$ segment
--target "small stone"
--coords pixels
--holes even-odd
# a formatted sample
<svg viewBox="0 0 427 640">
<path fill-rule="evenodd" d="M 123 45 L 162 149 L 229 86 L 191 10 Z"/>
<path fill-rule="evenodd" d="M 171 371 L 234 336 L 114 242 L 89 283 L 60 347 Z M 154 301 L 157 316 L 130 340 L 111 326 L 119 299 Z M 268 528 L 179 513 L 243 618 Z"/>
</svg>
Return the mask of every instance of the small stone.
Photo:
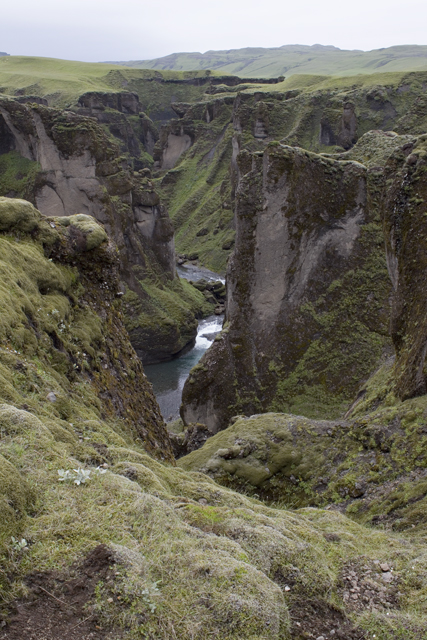
<svg viewBox="0 0 427 640">
<path fill-rule="evenodd" d="M 390 568 L 388 564 L 386 563 L 382 563 L 381 562 L 380 567 L 383 572 L 389 572 L 390 570 Z"/>
<path fill-rule="evenodd" d="M 109 603 L 113 603 L 113 597 L 112 599 L 111 597 L 107 599 L 108 604 Z"/>
<path fill-rule="evenodd" d="M 382 578 L 384 582 L 388 582 L 387 583 L 392 581 L 393 577 L 391 572 L 385 572 L 384 574 L 383 572 Z"/>
<path fill-rule="evenodd" d="M 286 592 L 290 591 L 290 587 L 286 585 L 284 589 Z"/>
<path fill-rule="evenodd" d="M 199 503 L 203 505 L 207 505 L 208 503 L 206 499 L 202 498 L 201 497 L 198 501 Z"/>
<path fill-rule="evenodd" d="M 48 393 L 46 397 L 48 401 L 53 402 L 54 402 L 58 399 L 57 398 L 55 394 L 56 393 L 51 392 L 49 393 Z"/>
<path fill-rule="evenodd" d="M 316 640 L 325 640 L 325 638 L 322 634 L 321 636 L 318 636 Z"/>
</svg>

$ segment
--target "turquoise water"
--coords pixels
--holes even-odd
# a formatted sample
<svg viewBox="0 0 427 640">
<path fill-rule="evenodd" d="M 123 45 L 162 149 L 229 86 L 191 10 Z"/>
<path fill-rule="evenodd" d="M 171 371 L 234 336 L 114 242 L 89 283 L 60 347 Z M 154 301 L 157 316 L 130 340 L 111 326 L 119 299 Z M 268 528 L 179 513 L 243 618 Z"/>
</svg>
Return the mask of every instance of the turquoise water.
<svg viewBox="0 0 427 640">
<path fill-rule="evenodd" d="M 144 370 L 149 380 L 153 386 L 153 390 L 158 402 L 163 416 L 166 421 L 170 421 L 179 418 L 179 409 L 181 402 L 182 390 L 191 368 L 197 364 L 203 354 L 212 343 L 213 337 L 204 337 L 204 334 L 210 334 L 219 332 L 222 328 L 223 316 L 211 316 L 200 321 L 196 341 L 194 347 L 182 356 L 167 362 L 149 365 L 144 365 Z"/>
</svg>

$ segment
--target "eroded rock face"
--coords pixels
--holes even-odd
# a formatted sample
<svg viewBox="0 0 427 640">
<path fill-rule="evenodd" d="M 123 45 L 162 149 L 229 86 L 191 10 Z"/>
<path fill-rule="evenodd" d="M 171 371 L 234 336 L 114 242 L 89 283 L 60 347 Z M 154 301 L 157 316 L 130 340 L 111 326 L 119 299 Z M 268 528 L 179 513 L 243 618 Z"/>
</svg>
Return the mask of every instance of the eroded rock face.
<svg viewBox="0 0 427 640">
<path fill-rule="evenodd" d="M 39 105 L 22 105 L 12 100 L 2 100 L 0 104 L 0 124 L 5 133 L 5 153 L 16 152 L 28 160 L 37 162 L 40 168 L 33 190 L 33 202 L 45 216 L 67 216 L 77 214 L 91 215 L 101 222 L 118 247 L 120 255 L 120 275 L 123 293 L 129 289 L 140 303 L 126 306 L 130 331 L 139 355 L 146 361 L 170 358 L 195 337 L 197 329 L 193 300 L 180 300 L 181 294 L 179 287 L 170 295 L 177 298 L 175 307 L 183 307 L 170 318 L 167 310 L 159 308 L 156 301 L 151 304 L 152 292 L 145 289 L 142 283 L 147 280 L 161 283 L 168 288 L 176 278 L 174 255 L 174 229 L 166 209 L 161 203 L 148 173 L 144 170 L 138 173 L 130 171 L 126 161 L 119 157 L 119 150 L 93 119 Z M 143 310 L 155 321 L 147 327 L 140 318 Z M 167 318 L 167 331 L 162 331 L 162 340 L 156 340 L 156 333 L 164 323 Z"/>
<path fill-rule="evenodd" d="M 391 333 L 396 351 L 395 388 L 398 397 L 405 399 L 427 394 L 427 370 L 426 366 L 427 344 L 427 300 L 426 296 L 427 250 L 427 182 L 425 178 L 427 167 L 427 150 L 426 137 L 422 136 L 417 139 L 409 140 L 399 153 L 392 157 L 386 167 L 387 176 L 391 183 L 385 197 L 383 210 L 388 264 L 394 293 L 391 320 Z"/>
<path fill-rule="evenodd" d="M 357 130 L 358 120 L 355 111 L 355 104 L 346 101 L 343 105 L 343 111 L 341 120 L 338 119 L 335 114 L 331 117 L 326 113 L 321 120 L 320 141 L 321 144 L 329 146 L 337 145 L 347 149 L 351 148 L 357 141 Z"/>
<path fill-rule="evenodd" d="M 284 144 L 318 152 L 341 152 L 350 150 L 371 130 L 392 130 L 400 134 L 413 133 L 420 134 L 427 130 L 425 99 L 423 91 L 412 82 L 408 85 L 348 88 L 344 89 L 297 89 L 285 91 L 260 91 L 253 87 L 247 90 L 247 85 L 236 88 L 236 93 L 230 93 L 228 87 L 211 87 L 203 102 L 193 103 L 181 102 L 171 105 L 179 118 L 162 127 L 159 141 L 153 152 L 157 167 L 168 171 L 161 183 L 162 196 L 176 225 L 176 239 L 178 250 L 183 253 L 196 251 L 204 265 L 215 271 L 224 273 L 229 252 L 225 248 L 234 238 L 232 209 L 238 174 L 235 160 L 239 150 L 262 151 L 269 142 L 277 140 Z M 206 235 L 199 236 L 201 229 L 207 229 Z"/>
<path fill-rule="evenodd" d="M 115 245 L 94 218 L 83 214 L 46 218 L 27 201 L 0 197 L 0 231 L 2 279 L 0 337 L 2 345 L 14 344 L 17 348 L 12 352 L 23 359 L 18 364 L 26 384 L 19 389 L 23 395 L 18 404 L 27 399 L 22 409 L 34 409 L 48 402 L 52 406 L 47 410 L 71 422 L 81 422 L 86 408 L 86 419 L 98 416 L 121 421 L 125 432 L 130 430 L 149 453 L 162 459 L 173 460 L 170 442 L 158 405 L 125 329 L 119 301 L 119 260 Z M 56 386 L 45 389 L 36 378 L 32 359 L 35 355 L 54 375 Z M 0 368 L 0 392 L 3 398 L 18 400 L 18 392 L 13 389 L 14 380 L 8 383 L 9 389 L 5 389 L 4 366 L 7 361 L 7 349 L 2 349 Z M 10 234 L 26 242 L 10 242 Z M 75 406 L 82 412 L 77 418 Z M 81 389 L 86 387 L 84 402 Z"/>
<path fill-rule="evenodd" d="M 298 149 L 272 143 L 263 154 L 240 153 L 237 158 L 240 177 L 236 195 L 236 247 L 228 266 L 227 279 L 228 285 L 225 329 L 190 376 L 184 388 L 182 415 L 185 423 L 198 422 L 207 424 L 212 433 L 225 427 L 231 415 L 256 413 L 270 408 L 319 417 L 339 415 L 360 384 L 375 368 L 389 342 L 387 334 L 390 286 L 383 247 L 383 238 L 375 192 L 381 178 L 359 163 L 347 160 L 336 161 Z"/>
<path fill-rule="evenodd" d="M 159 143 L 154 152 L 154 158 L 156 162 L 156 166 L 161 169 L 168 170 L 173 168 L 182 154 L 186 152 L 193 144 L 195 134 L 193 122 L 189 121 L 182 122 L 178 120 L 172 120 L 169 124 L 162 127 L 160 133 Z"/>
<path fill-rule="evenodd" d="M 143 158 L 143 151 L 151 155 L 159 136 L 157 129 L 152 121 L 144 112 L 137 93 L 124 91 L 112 93 L 88 92 L 78 98 L 76 112 L 80 115 L 95 117 L 99 123 L 107 127 L 110 133 L 115 139 L 119 146 L 122 153 L 128 153 L 132 160 L 134 168 L 139 170 L 147 166 L 147 158 Z"/>
<path fill-rule="evenodd" d="M 142 109 L 139 100 L 138 94 L 130 92 L 123 92 L 111 93 L 89 92 L 84 94 L 80 97 L 78 102 L 79 106 L 86 108 L 92 111 L 96 110 L 103 111 L 107 108 L 119 111 L 123 113 L 134 115 L 139 113 Z"/>
</svg>

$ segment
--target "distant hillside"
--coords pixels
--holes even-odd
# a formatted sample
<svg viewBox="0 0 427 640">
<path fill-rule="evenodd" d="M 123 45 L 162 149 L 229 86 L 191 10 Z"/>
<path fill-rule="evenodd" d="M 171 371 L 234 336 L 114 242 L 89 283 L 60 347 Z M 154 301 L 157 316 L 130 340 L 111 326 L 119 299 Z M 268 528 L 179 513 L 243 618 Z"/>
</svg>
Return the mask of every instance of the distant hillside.
<svg viewBox="0 0 427 640">
<path fill-rule="evenodd" d="M 172 94 L 175 101 L 187 101 L 197 99 L 203 94 L 203 82 L 210 83 L 210 74 L 203 71 L 199 72 L 186 73 L 171 71 L 158 71 L 139 69 L 128 69 L 110 64 L 89 63 L 49 58 L 22 56 L 0 56 L 0 94 L 22 97 L 27 96 L 36 96 L 44 98 L 50 106 L 64 107 L 72 105 L 83 93 L 92 91 L 108 92 L 133 91 L 144 97 L 143 110 L 150 112 L 165 104 L 164 92 L 169 93 L 166 104 L 170 104 Z M 167 119 L 175 115 L 168 112 Z M 197 86 L 200 77 L 201 87 Z"/>
<path fill-rule="evenodd" d="M 224 51 L 209 51 L 205 53 L 177 53 L 153 60 L 118 62 L 113 63 L 126 66 L 147 69 L 184 71 L 193 70 L 211 70 L 226 74 L 232 74 L 244 77 L 276 77 L 282 75 L 290 76 L 296 74 L 346 75 L 367 74 L 388 71 L 410 71 L 427 70 L 427 46 L 409 45 L 397 46 L 365 52 L 358 50 L 344 50 L 331 46 L 317 45 L 312 46 L 300 45 L 287 45 L 277 48 L 247 48 Z"/>
</svg>

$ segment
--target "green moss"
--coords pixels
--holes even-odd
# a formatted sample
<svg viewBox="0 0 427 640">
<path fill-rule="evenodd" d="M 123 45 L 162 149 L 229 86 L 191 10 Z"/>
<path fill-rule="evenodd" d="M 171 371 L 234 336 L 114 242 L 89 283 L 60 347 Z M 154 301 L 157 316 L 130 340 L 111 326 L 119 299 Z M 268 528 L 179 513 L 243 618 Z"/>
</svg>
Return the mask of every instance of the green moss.
<svg viewBox="0 0 427 640">
<path fill-rule="evenodd" d="M 0 393 L 3 400 L 39 413 L 47 418 L 73 423 L 108 417 L 115 420 L 120 416 L 123 420 L 122 429 L 135 437 L 138 432 L 144 433 L 148 447 L 158 447 L 155 423 L 159 426 L 168 449 L 168 442 L 162 419 L 138 360 L 128 342 L 121 320 L 115 293 L 117 289 L 114 252 L 110 251 L 104 230 L 89 216 L 75 216 L 65 219 L 45 219 L 28 203 L 3 198 L 0 219 L 4 228 L 13 230 L 13 236 L 0 235 L 0 304 Z M 82 233 L 84 244 L 74 247 L 75 229 Z M 129 408 L 126 393 L 133 397 L 136 384 L 140 393 Z M 76 266 L 66 266 L 57 261 L 59 255 Z M 32 230 L 33 240 L 22 232 L 23 228 Z M 45 257 L 44 251 L 53 251 L 54 259 Z M 64 442 L 64 432 L 60 428 L 57 432 Z M 107 311 L 100 314 L 100 304 Z"/>
<path fill-rule="evenodd" d="M 176 229 L 176 246 L 178 251 L 185 254 L 197 253 L 201 263 L 216 272 L 224 273 L 228 256 L 234 240 L 233 216 L 231 198 L 230 172 L 229 165 L 232 151 L 231 140 L 233 133 L 230 123 L 231 109 L 230 105 L 213 105 L 212 109 L 218 109 L 217 117 L 212 122 L 200 121 L 197 110 L 200 106 L 209 111 L 209 102 L 205 105 L 195 105 L 194 117 L 191 111 L 184 121 L 192 127 L 197 122 L 195 143 L 179 160 L 176 166 L 162 178 L 160 185 L 162 198 L 166 201 Z"/>
<path fill-rule="evenodd" d="M 84 234 L 86 241 L 86 250 L 89 251 L 98 247 L 104 242 L 108 240 L 108 237 L 104 229 L 90 216 L 82 214 L 77 214 L 72 216 L 58 218 L 57 223 L 66 227 L 70 226 L 74 227 Z"/>
<path fill-rule="evenodd" d="M 337 513 L 313 509 L 290 512 L 266 507 L 254 500 L 221 487 L 205 476 L 168 467 L 149 458 L 132 439 L 127 448 L 105 444 L 105 456 L 115 462 L 104 475 L 94 477 L 79 487 L 58 482 L 58 468 L 72 469 L 82 465 L 82 455 L 92 455 L 89 439 L 78 445 L 75 439 L 54 436 L 58 430 L 81 430 L 83 423 L 66 428 L 51 420 L 48 427 L 30 413 L 3 406 L 4 426 L 0 446 L 3 456 L 16 462 L 23 479 L 14 488 L 25 512 L 28 508 L 21 493 L 21 483 L 37 483 L 38 502 L 30 518 L 23 518 L 18 532 L 31 542 L 28 550 L 15 560 L 15 578 L 2 590 L 6 601 L 19 591 L 19 581 L 28 572 L 52 570 L 66 576 L 69 567 L 100 542 L 109 546 L 115 562 L 113 579 L 99 586 L 90 603 L 104 629 L 117 632 L 125 627 L 128 634 L 150 634 L 165 640 L 172 625 L 179 637 L 203 640 L 208 632 L 229 640 L 241 638 L 288 640 L 294 635 L 289 615 L 302 599 L 314 598 L 326 605 L 333 602 L 346 613 L 339 578 L 350 560 L 357 563 L 361 557 L 373 566 L 373 560 L 392 562 L 400 579 L 399 588 L 409 603 L 421 596 L 423 584 L 407 580 L 420 552 L 417 544 L 380 531 L 367 530 Z M 368 619 L 363 613 L 351 613 L 352 620 L 364 628 L 373 624 L 382 625 L 382 613 L 380 609 Z M 402 621 L 410 614 L 411 623 L 421 630 L 426 628 L 421 615 L 409 612 L 409 604 L 401 610 L 391 610 Z M 396 617 L 385 627 L 384 638 L 392 638 Z M 156 609 L 152 615 L 142 592 L 147 590 Z M 106 429 L 99 421 L 86 424 L 86 429 Z M 6 465 L 8 477 L 18 477 L 8 461 Z M 270 430 L 275 416 L 265 416 Z M 275 435 L 286 436 L 283 429 Z M 120 437 L 119 425 L 115 434 Z"/>
<path fill-rule="evenodd" d="M 0 231 L 7 232 L 12 231 L 28 233 L 34 230 L 38 225 L 40 216 L 32 204 L 25 200 L 20 200 L 3 197 L 0 197 Z"/>
<path fill-rule="evenodd" d="M 20 522 L 29 508 L 34 497 L 26 483 L 12 463 L 8 462 L 4 457 L 0 455 L 0 501 L 4 510 L 2 513 L 2 525 L 0 529 L 0 548 L 3 549 L 8 541 L 9 542 L 11 534 L 15 534 L 21 527 Z M 2 414 L 1 423 L 2 430 L 4 422 Z"/>
<path fill-rule="evenodd" d="M 203 447 L 180 459 L 178 463 L 183 469 L 202 471 L 223 484 L 283 505 L 323 505 L 329 502 L 342 503 L 349 515 L 364 522 L 383 522 L 399 530 L 423 529 L 426 492 L 425 470 L 427 466 L 427 438 L 425 434 L 426 397 L 401 403 L 381 394 L 385 371 L 380 370 L 352 408 L 352 418 L 347 420 L 321 421 L 283 414 L 263 414 L 247 418 L 239 417 L 231 426 L 208 439 Z M 371 407 L 371 414 L 366 414 L 367 407 Z M 374 395 L 374 387 L 381 391 Z"/>
<path fill-rule="evenodd" d="M 40 169 L 40 165 L 37 163 L 24 158 L 15 151 L 0 155 L 0 194 L 5 196 L 32 199 L 36 177 Z"/>
</svg>

